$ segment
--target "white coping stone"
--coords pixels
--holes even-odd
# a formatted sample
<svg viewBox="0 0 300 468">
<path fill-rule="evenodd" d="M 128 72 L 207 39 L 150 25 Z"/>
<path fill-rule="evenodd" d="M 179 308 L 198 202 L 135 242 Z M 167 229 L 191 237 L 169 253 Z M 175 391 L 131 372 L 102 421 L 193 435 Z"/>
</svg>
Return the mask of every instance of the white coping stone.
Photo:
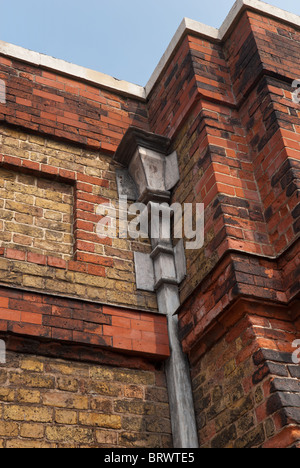
<svg viewBox="0 0 300 468">
<path fill-rule="evenodd" d="M 136 85 L 125 81 L 119 80 L 108 75 L 80 66 L 36 52 L 29 50 L 23 48 L 0 40 L 0 54 L 26 62 L 55 72 L 59 72 L 72 78 L 79 78 L 85 81 L 96 84 L 103 87 L 118 91 L 127 95 L 131 95 L 143 100 L 146 100 L 145 90 L 142 86 Z"/>
<path fill-rule="evenodd" d="M 300 16 L 283 10 L 258 0 L 237 0 L 233 6 L 221 27 L 217 29 L 187 18 L 183 19 L 167 49 L 145 87 L 140 86 L 129 82 L 117 79 L 105 74 L 33 51 L 1 41 L 0 42 L 0 54 L 42 67 L 52 71 L 57 72 L 95 84 L 145 101 L 151 92 L 161 73 L 174 53 L 183 36 L 188 32 L 195 33 L 216 41 L 222 41 L 230 31 L 235 21 L 239 15 L 244 9 L 248 8 L 299 27 L 300 27 Z"/>
</svg>

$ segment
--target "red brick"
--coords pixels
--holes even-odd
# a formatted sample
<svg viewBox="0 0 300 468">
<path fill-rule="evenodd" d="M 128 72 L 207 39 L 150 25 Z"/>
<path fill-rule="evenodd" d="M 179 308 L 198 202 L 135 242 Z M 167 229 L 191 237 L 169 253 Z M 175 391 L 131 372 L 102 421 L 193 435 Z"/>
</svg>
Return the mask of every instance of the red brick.
<svg viewBox="0 0 300 468">
<path fill-rule="evenodd" d="M 39 89 L 34 89 L 33 92 L 34 95 L 41 97 L 48 100 L 53 100 L 53 101 L 62 103 L 64 102 L 64 98 L 60 96 L 48 92 L 37 90 Z"/>
<path fill-rule="evenodd" d="M 5 256 L 10 259 L 19 260 L 24 261 L 26 258 L 26 252 L 19 250 L 7 248 L 6 250 L 6 254 Z"/>
<path fill-rule="evenodd" d="M 35 313 L 25 312 L 21 312 L 21 322 L 29 323 L 33 324 L 42 325 L 42 315 L 41 315 Z"/>
<path fill-rule="evenodd" d="M 12 310 L 10 309 L 0 308 L 0 320 L 5 320 L 18 322 L 20 321 L 21 313 L 20 311 Z"/>
<path fill-rule="evenodd" d="M 113 259 L 108 257 L 104 257 L 99 255 L 93 255 L 86 253 L 79 252 L 77 255 L 77 260 L 82 262 L 91 263 L 98 265 L 101 265 L 107 267 L 112 267 L 113 265 Z"/>
<path fill-rule="evenodd" d="M 7 297 L 0 297 L 0 308 L 8 309 L 6 308 L 8 308 L 9 300 Z"/>
<path fill-rule="evenodd" d="M 89 274 L 97 276 L 104 277 L 106 276 L 106 272 L 105 268 L 101 267 L 97 265 L 93 265 L 89 264 L 87 266 L 87 270 L 88 274 Z"/>
<path fill-rule="evenodd" d="M 47 258 L 47 262 L 48 266 L 54 267 L 62 269 L 66 269 L 67 267 L 67 262 L 64 260 L 59 258 L 53 257 L 48 256 Z"/>
<path fill-rule="evenodd" d="M 33 252 L 28 252 L 27 260 L 31 263 L 35 263 L 41 265 L 46 265 L 47 263 L 47 257 L 43 255 L 39 254 L 31 253 Z"/>
</svg>

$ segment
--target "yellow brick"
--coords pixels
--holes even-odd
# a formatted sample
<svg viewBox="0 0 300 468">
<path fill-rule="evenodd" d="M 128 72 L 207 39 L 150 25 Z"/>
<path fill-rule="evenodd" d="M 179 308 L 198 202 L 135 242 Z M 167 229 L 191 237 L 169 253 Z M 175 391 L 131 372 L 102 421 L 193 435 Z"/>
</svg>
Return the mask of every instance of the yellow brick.
<svg viewBox="0 0 300 468">
<path fill-rule="evenodd" d="M 53 220 L 56 221 L 62 221 L 62 219 L 63 215 L 61 213 L 53 211 L 47 211 L 44 213 L 44 217 L 47 219 Z"/>
<path fill-rule="evenodd" d="M 114 371 L 114 379 L 115 381 L 124 383 L 132 385 L 136 384 L 145 385 L 155 385 L 155 376 L 152 372 L 142 371 L 127 371 L 123 369 L 120 369 L 116 368 L 112 371 Z"/>
<path fill-rule="evenodd" d="M 7 189 L 1 189 L 0 192 L 0 197 L 3 199 L 8 200 L 6 199 L 14 200 L 15 198 L 15 193 L 11 191 L 5 190 Z M 3 202 L 2 206 L 2 208 L 4 204 L 4 200 L 1 201 Z"/>
<path fill-rule="evenodd" d="M 33 277 L 26 276 L 23 280 L 23 285 L 27 287 L 32 287 L 36 289 L 44 289 L 45 287 L 45 280 L 42 278 Z"/>
<path fill-rule="evenodd" d="M 83 366 L 80 364 L 75 364 L 73 361 L 72 365 L 58 360 L 54 360 L 56 361 L 47 362 L 47 369 L 48 367 L 50 373 L 60 374 L 62 375 L 69 376 L 74 375 L 74 377 L 83 379 L 87 379 L 89 376 L 89 366 Z"/>
<path fill-rule="evenodd" d="M 89 405 L 89 401 L 88 397 L 84 396 L 67 393 L 50 392 L 43 395 L 43 402 L 45 406 L 48 406 L 60 408 L 79 409 L 81 410 L 88 409 Z"/>
<path fill-rule="evenodd" d="M 11 155 L 15 157 L 19 157 L 23 159 L 29 159 L 30 155 L 28 151 L 25 151 L 18 148 L 14 148 L 10 146 L 6 145 L 2 145 L 4 146 L 1 146 L 1 152 L 2 150 L 4 154 Z"/>
<path fill-rule="evenodd" d="M 23 174 L 19 173 L 18 174 L 18 182 L 19 182 L 25 185 L 31 185 L 35 187 L 36 189 L 37 178 L 33 176 Z"/>
<path fill-rule="evenodd" d="M 26 235 L 28 236 L 42 239 L 44 235 L 43 230 L 39 228 L 19 224 L 15 223 L 7 222 L 5 224 L 5 228 L 7 231 L 21 234 Z M 30 212 L 30 207 L 28 207 L 28 212 Z"/>
<path fill-rule="evenodd" d="M 15 173 L 11 171 L 6 170 L 1 168 L 0 171 L 0 175 L 2 180 L 11 181 L 15 179 Z"/>
<path fill-rule="evenodd" d="M 45 236 L 46 241 L 52 242 L 50 241 L 57 242 L 63 242 L 64 240 L 64 235 L 62 232 L 52 231 L 46 231 Z M 69 238 L 70 242 L 68 243 L 71 243 L 71 239 L 73 238 Z M 69 251 L 69 248 L 68 249 Z"/>
<path fill-rule="evenodd" d="M 112 431 L 102 431 L 104 430 L 98 431 L 97 429 L 96 434 L 96 438 L 98 443 L 102 445 L 115 446 L 118 444 L 118 435 L 116 432 Z"/>
<path fill-rule="evenodd" d="M 25 193 L 16 193 L 15 196 L 15 200 L 16 202 L 20 202 L 25 204 L 33 206 L 34 202 L 34 197 L 31 195 L 27 195 L 26 192 L 26 187 L 24 190 Z"/>
<path fill-rule="evenodd" d="M 55 421 L 60 424 L 71 425 L 75 425 L 77 422 L 77 413 L 74 411 L 60 410 L 56 410 L 55 413 Z"/>
<path fill-rule="evenodd" d="M 79 421 L 82 425 L 94 427 L 101 427 L 109 429 L 121 429 L 122 425 L 121 424 L 121 418 L 120 416 L 95 413 L 80 413 L 79 416 Z"/>
<path fill-rule="evenodd" d="M 15 221 L 18 223 L 32 225 L 33 223 L 33 217 L 29 215 L 21 214 L 16 213 L 15 217 Z"/>
<path fill-rule="evenodd" d="M 55 192 L 49 190 L 45 190 L 45 191 L 44 195 L 47 200 L 50 200 L 56 202 L 62 203 L 63 201 L 63 194 L 60 192 L 55 191 Z"/>
<path fill-rule="evenodd" d="M 132 385 L 128 386 L 125 386 L 124 392 L 124 396 L 127 398 L 142 399 L 144 399 L 144 392 L 143 387 L 136 386 Z"/>
<path fill-rule="evenodd" d="M 21 403 L 39 403 L 40 401 L 41 395 L 39 391 L 30 389 L 31 390 L 21 389 L 18 391 L 17 400 Z"/>
<path fill-rule="evenodd" d="M 112 414 L 113 412 L 113 400 L 106 397 L 93 397 L 91 400 L 91 409 L 95 412 L 97 412 L 107 414 Z"/>
<path fill-rule="evenodd" d="M 38 249 L 49 251 L 53 253 L 63 253 L 67 254 L 71 253 L 71 245 L 67 245 L 56 242 L 50 242 L 42 240 L 40 238 L 34 240 L 34 246 Z"/>
<path fill-rule="evenodd" d="M 5 420 L 9 419 L 15 421 L 43 422 L 52 422 L 52 410 L 45 408 L 31 407 L 23 406 L 13 405 L 4 407 L 4 418 Z"/>
<path fill-rule="evenodd" d="M 118 281 L 119 282 L 115 282 L 115 286 L 117 290 L 123 292 L 132 293 L 136 290 L 136 286 L 135 283 L 130 283 Z"/>
<path fill-rule="evenodd" d="M 19 432 L 18 424 L 10 422 L 0 421 L 0 436 L 11 437 L 19 436 L 18 435 L 18 430 Z"/>
<path fill-rule="evenodd" d="M 104 255 L 104 246 L 102 245 L 95 245 L 95 254 Z"/>
<path fill-rule="evenodd" d="M 35 202 L 35 206 L 38 207 L 43 208 L 54 211 L 58 211 L 58 212 L 70 214 L 72 212 L 72 208 L 70 205 L 66 204 L 59 203 L 49 200 L 41 198 L 36 198 Z"/>
<path fill-rule="evenodd" d="M 45 428 L 44 425 L 40 424 L 35 424 L 25 423 L 20 425 L 20 436 L 26 438 L 40 439 L 44 437 Z"/>
<path fill-rule="evenodd" d="M 130 282 L 135 283 L 135 275 L 132 273 L 128 271 L 125 271 L 117 270 L 113 268 L 107 268 L 107 277 L 110 278 L 127 282 Z"/>
<path fill-rule="evenodd" d="M 42 146 L 44 147 L 45 145 L 45 141 L 47 141 L 43 138 L 38 136 L 32 135 L 28 135 L 28 141 L 31 143 L 38 144 L 36 145 Z"/>
<path fill-rule="evenodd" d="M 100 277 L 94 277 L 87 274 L 79 273 L 75 273 L 74 278 L 75 282 L 82 284 L 85 284 L 91 286 L 95 286 L 100 288 L 113 289 L 115 288 L 115 281 Z"/>
<path fill-rule="evenodd" d="M 86 297 L 87 297 L 91 300 L 95 300 L 104 302 L 108 302 L 107 301 L 108 290 L 107 292 L 106 289 L 95 288 L 87 287 L 86 290 Z"/>
<path fill-rule="evenodd" d="M 100 367 L 96 366 L 98 367 L 91 367 L 90 370 L 90 377 L 93 379 L 97 379 L 105 381 L 109 381 L 113 380 L 114 376 L 114 375 L 113 371 L 105 367 Z"/>
<path fill-rule="evenodd" d="M 8 388 L 2 388 L 1 386 L 0 391 L 0 401 L 10 402 L 14 401 L 15 395 L 15 391 Z"/>
<path fill-rule="evenodd" d="M 78 381 L 76 379 L 70 378 L 60 377 L 62 378 L 58 378 L 57 385 L 57 387 L 59 390 L 71 392 L 77 392 L 79 387 Z"/>
<path fill-rule="evenodd" d="M 41 441 L 27 440 L 14 439 L 7 441 L 7 448 L 8 448 L 14 449 L 12 448 L 20 449 L 27 449 L 25 448 L 31 449 L 35 448 L 36 449 L 44 449 L 55 448 L 55 446 L 46 442 Z"/>
<path fill-rule="evenodd" d="M 27 370 L 35 372 L 43 372 L 44 370 L 44 364 L 38 360 L 36 359 L 24 359 L 21 363 L 21 369 Z"/>
<path fill-rule="evenodd" d="M 22 193 L 24 196 L 25 194 L 26 200 L 32 199 L 33 203 L 34 202 L 34 198 L 35 196 L 39 196 L 39 192 L 37 188 L 35 186 L 25 185 L 21 185 L 14 180 L 6 183 L 6 188 L 16 194 L 16 201 L 20 202 L 21 197 Z M 41 190 L 40 195 L 41 197 L 43 194 Z M 4 197 L 7 198 L 9 197 Z"/>
<path fill-rule="evenodd" d="M 54 388 L 55 383 L 54 382 L 54 378 L 38 374 L 24 373 L 25 374 L 17 373 L 10 373 L 10 382 L 15 385 L 22 387 L 49 389 Z"/>
<path fill-rule="evenodd" d="M 49 364 L 50 368 L 50 372 L 60 373 L 66 375 L 72 375 L 74 370 L 73 371 L 73 367 L 69 365 L 61 363 L 52 362 Z"/>
<path fill-rule="evenodd" d="M 16 148 L 19 148 L 20 144 L 19 140 L 15 138 L 6 136 L 8 137 L 6 137 L 3 138 L 3 144 Z"/>
<path fill-rule="evenodd" d="M 46 429 L 46 436 L 49 441 L 65 442 L 70 443 L 71 440 L 74 443 L 89 443 L 93 442 L 93 433 L 92 429 L 77 428 L 62 426 L 48 426 Z"/>
</svg>

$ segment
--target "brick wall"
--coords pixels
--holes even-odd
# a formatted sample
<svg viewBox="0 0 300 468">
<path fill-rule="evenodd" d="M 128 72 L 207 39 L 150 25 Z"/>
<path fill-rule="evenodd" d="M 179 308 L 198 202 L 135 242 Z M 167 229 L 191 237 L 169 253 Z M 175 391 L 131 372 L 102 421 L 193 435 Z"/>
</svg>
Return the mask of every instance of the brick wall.
<svg viewBox="0 0 300 468">
<path fill-rule="evenodd" d="M 73 253 L 73 187 L 65 184 L 46 180 L 40 180 L 34 176 L 23 174 L 5 169 L 0 169 L 1 191 L 1 233 L 2 247 L 7 249 L 8 255 L 12 254 L 11 250 L 20 250 L 19 259 L 25 258 L 26 252 L 30 261 L 34 254 L 44 256 L 53 254 L 64 260 L 71 260 Z"/>
<path fill-rule="evenodd" d="M 0 199 L 2 219 L 0 234 L 2 254 L 0 269 L 1 282 L 26 287 L 90 299 L 100 302 L 125 305 L 136 308 L 157 311 L 156 294 L 136 291 L 133 259 L 133 251 L 149 251 L 148 243 L 127 239 L 112 238 L 102 239 L 97 235 L 97 224 L 102 218 L 97 212 L 98 205 L 109 201 L 118 209 L 118 198 L 115 176 L 116 163 L 102 153 L 77 147 L 19 131 L 6 127 L 1 127 L 0 132 L 1 151 L 0 155 L 1 185 Z"/>
<path fill-rule="evenodd" d="M 298 410 L 299 383 L 296 379 L 296 366 L 292 367 L 292 341 L 300 337 L 294 310 L 299 310 L 299 160 L 300 148 L 299 125 L 299 105 L 292 102 L 292 81 L 300 76 L 299 59 L 299 30 L 289 25 L 251 11 L 244 11 L 221 44 L 193 34 L 186 35 L 178 46 L 173 61 L 168 64 L 150 96 L 149 119 L 154 130 L 172 138 L 173 147 L 178 153 L 181 179 L 173 194 L 173 201 L 183 203 L 205 203 L 205 245 L 200 251 L 186 251 L 188 275 L 181 288 L 180 332 L 184 349 L 190 358 L 200 443 L 203 447 L 247 447 L 294 446 L 300 438 Z M 257 305 L 249 308 L 241 305 L 241 298 L 255 300 Z M 281 376 L 275 372 L 279 361 L 286 371 Z"/>
<path fill-rule="evenodd" d="M 26 337 L 38 337 L 42 340 L 53 339 L 53 347 L 58 341 L 68 342 L 79 345 L 92 345 L 95 353 L 98 347 L 103 349 L 150 357 L 156 360 L 164 359 L 169 356 L 169 343 L 166 317 L 154 314 L 119 308 L 99 305 L 93 303 L 67 299 L 50 295 L 36 294 L 16 289 L 0 288 L 0 331 L 9 334 L 14 334 Z"/>
<path fill-rule="evenodd" d="M 0 78 L 5 81 L 7 92 L 7 105 L 0 107 L 0 121 L 15 125 L 53 137 L 57 137 L 89 147 L 113 154 L 129 125 L 133 125 L 148 129 L 146 104 L 137 99 L 128 97 L 101 89 L 101 87 L 47 71 L 33 65 L 4 57 L 0 57 Z"/>
<path fill-rule="evenodd" d="M 181 286 L 180 333 L 184 350 L 190 359 L 200 444 L 204 447 L 290 447 L 299 445 L 299 371 L 291 359 L 293 339 L 299 338 L 299 212 L 300 146 L 299 106 L 292 101 L 292 81 L 300 77 L 298 27 L 245 7 L 221 42 L 189 30 L 181 39 L 146 100 L 133 97 L 13 59 L 0 56 L 0 77 L 7 85 L 7 103 L 0 105 L 0 242 L 0 331 L 13 357 L 10 362 L 13 374 L 24 379 L 25 390 L 32 382 L 26 373 L 47 378 L 53 387 L 37 389 L 39 400 L 31 403 L 47 415 L 48 421 L 22 421 L 35 425 L 39 442 L 60 445 L 70 436 L 78 445 L 111 444 L 115 446 L 170 446 L 165 387 L 156 370 L 169 355 L 166 318 L 158 315 L 155 294 L 136 291 L 133 256 L 135 251 L 150 252 L 148 243 L 115 238 L 102 240 L 96 234 L 97 205 L 111 200 L 115 206 L 118 198 L 115 175 L 117 166 L 112 157 L 128 127 L 134 125 L 170 138 L 178 155 L 180 179 L 173 193 L 173 202 L 205 204 L 205 243 L 203 249 L 186 251 L 188 276 Z M 17 389 L 8 374 L 3 385 L 5 401 L 2 416 L 4 431 L 13 433 L 2 444 L 24 443 L 26 430 L 20 418 L 34 418 L 37 413 L 33 406 L 22 406 Z M 117 388 L 121 395 L 109 395 L 97 415 L 89 387 L 80 384 L 68 390 L 60 388 L 65 376 L 52 371 L 58 358 L 68 360 L 69 368 L 89 372 L 97 365 L 99 379 L 89 373 L 86 385 L 100 380 L 100 388 Z M 85 408 L 58 407 L 54 397 L 65 404 L 64 395 L 69 391 L 88 402 Z M 124 379 L 145 377 L 146 381 L 138 381 L 136 392 L 130 393 Z M 69 423 L 54 419 L 63 411 L 69 411 Z M 96 427 L 105 420 L 118 421 L 116 427 Z M 26 352 L 36 369 L 26 369 Z M 46 405 L 48 392 L 52 395 L 52 405 Z M 147 386 L 154 388 L 148 401 Z M 156 419 L 162 408 L 163 420 Z M 134 426 L 127 430 L 129 418 Z"/>
<path fill-rule="evenodd" d="M 299 378 L 299 366 L 292 361 L 292 342 L 299 334 L 299 329 L 293 320 L 295 318 L 293 310 L 253 303 L 240 302 L 229 310 L 222 322 L 227 329 L 226 335 L 205 352 L 205 346 L 200 346 L 191 353 L 193 386 L 200 444 L 204 448 L 239 448 L 270 447 L 287 448 L 298 444 L 300 438 L 299 421 L 299 409 L 300 405 L 299 396 L 300 383 Z M 293 307 L 299 317 L 299 301 Z M 207 344 L 208 340 L 204 337 L 202 342 Z"/>
<path fill-rule="evenodd" d="M 297 29 L 254 12 L 245 11 L 229 35 L 223 43 L 217 43 L 191 34 L 186 36 L 179 45 L 174 58 L 150 95 L 149 108 L 149 119 L 153 130 L 172 138 L 174 148 L 178 152 L 181 179 L 173 194 L 173 201 L 183 203 L 205 203 L 205 247 L 199 251 L 187 251 L 188 274 L 181 293 L 182 300 L 186 299 L 229 249 L 234 249 L 266 256 L 277 256 L 293 243 L 298 234 L 299 166 L 299 105 L 293 103 L 291 82 L 300 74 L 298 57 L 299 35 Z"/>
<path fill-rule="evenodd" d="M 63 360 L 53 358 L 9 352 L 7 356 L 7 365 L 0 365 L 0 448 L 97 448 L 104 447 L 113 448 L 128 447 L 170 448 L 172 444 L 168 399 L 164 374 L 162 370 L 149 365 L 147 370 L 135 370 Z"/>
</svg>

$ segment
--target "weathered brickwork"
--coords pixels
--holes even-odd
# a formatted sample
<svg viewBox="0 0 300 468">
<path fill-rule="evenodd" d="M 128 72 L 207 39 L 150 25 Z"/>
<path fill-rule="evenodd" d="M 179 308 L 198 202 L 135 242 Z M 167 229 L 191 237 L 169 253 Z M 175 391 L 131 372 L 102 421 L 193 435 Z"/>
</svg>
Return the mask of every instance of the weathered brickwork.
<svg viewBox="0 0 300 468">
<path fill-rule="evenodd" d="M 134 250 L 147 251 L 147 243 L 128 239 L 111 238 L 101 239 L 97 233 L 97 225 L 102 217 L 97 211 L 98 206 L 109 201 L 118 209 L 118 198 L 115 176 L 116 165 L 111 158 L 98 152 L 56 142 L 1 126 L 0 134 L 1 150 L 0 156 L 1 184 L 4 185 L 0 193 L 2 228 L 0 232 L 2 255 L 0 262 L 1 282 L 32 288 L 36 290 L 45 290 L 95 300 L 100 302 L 125 305 L 156 311 L 157 307 L 155 294 L 136 291 L 133 259 Z"/>
<path fill-rule="evenodd" d="M 163 371 L 149 366 L 149 370 L 137 370 L 89 364 L 46 357 L 8 352 L 7 363 L 0 366 L 0 446 L 4 448 L 113 448 L 128 447 L 171 448 L 172 444 L 169 408 L 165 380 Z"/>
<path fill-rule="evenodd" d="M 140 312 L 133 310 L 98 305 L 91 302 L 85 302 L 38 294 L 29 293 L 22 291 L 0 288 L 0 332 L 6 332 L 9 336 L 11 333 L 28 337 L 37 337 L 44 339 L 60 340 L 79 345 L 92 345 L 96 347 L 149 357 L 159 360 L 169 356 L 169 343 L 166 317 L 155 314 Z"/>
<path fill-rule="evenodd" d="M 17 60 L 8 56 L 0 55 L 0 79 L 6 83 L 6 103 L 0 105 L 0 337 L 5 340 L 9 353 L 8 367 L 0 369 L 0 439 L 3 446 L 59 446 L 171 447 L 171 435 L 167 394 L 162 363 L 170 354 L 166 317 L 158 315 L 156 294 L 138 291 L 135 283 L 134 252 L 150 252 L 149 243 L 117 238 L 102 239 L 97 235 L 98 205 L 109 202 L 117 208 L 116 163 L 112 158 L 127 129 L 133 125 L 169 138 L 178 156 L 180 179 L 172 194 L 172 202 L 203 203 L 205 208 L 204 246 L 198 250 L 186 250 L 187 275 L 180 287 L 179 331 L 184 351 L 190 360 L 200 447 L 300 447 L 299 367 L 293 359 L 293 341 L 299 339 L 300 251 L 299 247 L 300 215 L 300 105 L 292 100 L 292 81 L 300 78 L 299 46 L 300 38 L 298 24 L 260 11 L 248 2 L 229 28 L 222 41 L 193 29 L 186 30 L 145 99 Z"/>
<path fill-rule="evenodd" d="M 273 306 L 263 306 L 257 303 L 239 303 L 231 309 L 223 320 L 223 325 L 227 328 L 226 335 L 205 352 L 203 347 L 195 349 L 191 354 L 194 395 L 200 443 L 201 447 L 219 448 L 290 447 L 300 443 L 299 414 L 299 385 L 299 366 L 292 361 L 293 349 L 292 344 L 299 332 L 299 328 L 293 322 L 291 317 L 292 309 L 283 309 Z M 299 302 L 293 306 L 299 316 Z M 203 342 L 208 343 L 204 336 Z"/>
<path fill-rule="evenodd" d="M 83 83 L 78 80 L 58 74 L 52 73 L 27 63 L 0 57 L 0 78 L 7 83 L 7 99 L 8 105 L 0 107 L 0 121 L 15 125 L 50 136 L 65 139 L 95 149 L 114 154 L 129 124 L 148 129 L 146 104 L 134 98 L 123 97 L 116 93 L 104 90 L 94 85 Z"/>
<path fill-rule="evenodd" d="M 299 172 L 299 105 L 293 103 L 291 82 L 300 74 L 300 67 L 298 58 L 299 38 L 298 31 L 286 25 L 252 12 L 245 12 L 234 29 L 221 45 L 188 34 L 178 48 L 177 54 L 151 93 L 149 105 L 149 116 L 152 128 L 157 132 L 173 138 L 173 145 L 179 156 L 181 179 L 172 199 L 181 203 L 205 203 L 205 247 L 199 252 L 187 251 L 188 275 L 182 290 L 182 300 L 188 296 L 228 249 L 235 249 L 267 256 L 274 256 L 283 252 L 298 236 Z"/>
<path fill-rule="evenodd" d="M 1 199 L 0 198 L 1 210 L 0 214 L 1 220 L 1 234 L 2 248 L 7 248 L 8 256 L 12 254 L 11 250 L 20 250 L 19 255 L 21 260 L 23 250 L 24 259 L 27 251 L 30 260 L 29 252 L 40 255 L 54 254 L 63 259 L 71 260 L 73 255 L 73 186 L 42 179 L 40 180 L 36 177 L 5 169 L 0 169 Z"/>
</svg>

